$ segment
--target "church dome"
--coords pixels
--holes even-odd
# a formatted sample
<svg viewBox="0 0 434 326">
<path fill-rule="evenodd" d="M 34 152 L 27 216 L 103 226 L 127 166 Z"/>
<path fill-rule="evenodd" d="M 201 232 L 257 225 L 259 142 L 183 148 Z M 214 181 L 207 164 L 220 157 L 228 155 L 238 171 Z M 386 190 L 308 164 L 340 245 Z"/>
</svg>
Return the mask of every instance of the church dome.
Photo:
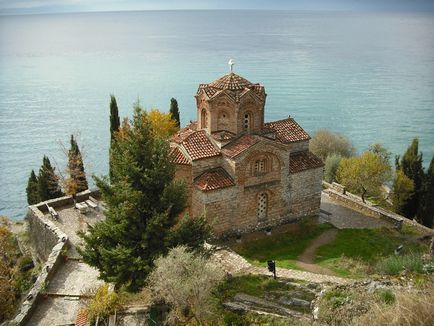
<svg viewBox="0 0 434 326">
<path fill-rule="evenodd" d="M 227 94 L 237 102 L 239 102 L 242 96 L 246 94 L 251 91 L 260 99 L 264 101 L 266 94 L 263 86 L 257 83 L 252 83 L 244 78 L 232 72 L 208 84 L 200 84 L 196 96 L 198 96 L 203 93 L 206 95 L 206 98 L 210 99 L 214 98 L 223 92 Z"/>
<path fill-rule="evenodd" d="M 230 73 L 230 74 L 225 75 L 209 84 L 209 86 L 222 90 L 224 89 L 228 89 L 234 91 L 241 90 L 252 87 L 253 85 L 251 82 L 240 76 L 234 73 Z"/>
</svg>

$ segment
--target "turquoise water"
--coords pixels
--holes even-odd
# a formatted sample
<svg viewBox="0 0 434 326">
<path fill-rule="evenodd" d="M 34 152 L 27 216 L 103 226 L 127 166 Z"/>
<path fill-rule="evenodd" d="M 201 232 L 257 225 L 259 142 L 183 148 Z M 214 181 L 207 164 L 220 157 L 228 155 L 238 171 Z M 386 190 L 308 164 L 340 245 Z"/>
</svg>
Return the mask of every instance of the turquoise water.
<svg viewBox="0 0 434 326">
<path fill-rule="evenodd" d="M 290 114 L 310 133 L 319 128 L 328 128 L 348 135 L 360 153 L 373 142 L 381 142 L 395 154 L 402 153 L 413 137 L 419 137 L 426 164 L 434 152 L 434 13 L 381 13 L 254 11 L 201 11 L 98 13 L 0 17 L 0 214 L 17 219 L 24 217 L 26 204 L 25 189 L 30 169 L 38 169 L 44 154 L 48 154 L 59 170 L 64 171 L 65 159 L 59 142 L 67 143 L 70 133 L 78 133 L 79 144 L 84 148 L 87 172 L 106 175 L 109 137 L 108 126 L 109 93 L 115 93 L 123 116 L 131 114 L 133 103 L 138 97 L 146 108 L 157 107 L 167 111 L 171 97 L 178 98 L 183 125 L 195 117 L 195 104 L 193 96 L 199 83 L 209 82 L 228 72 L 227 60 L 232 57 L 236 60 L 235 71 L 253 82 L 262 82 L 268 95 L 265 114 L 267 120 L 279 119 Z"/>
</svg>

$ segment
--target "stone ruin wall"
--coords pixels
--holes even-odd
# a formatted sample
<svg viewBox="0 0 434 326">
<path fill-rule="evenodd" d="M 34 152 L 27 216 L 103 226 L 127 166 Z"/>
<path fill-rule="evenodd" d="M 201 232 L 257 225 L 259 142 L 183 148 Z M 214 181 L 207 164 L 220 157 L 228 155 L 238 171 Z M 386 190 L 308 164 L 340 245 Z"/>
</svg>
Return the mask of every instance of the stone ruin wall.
<svg viewBox="0 0 434 326">
<path fill-rule="evenodd" d="M 74 202 L 71 196 L 66 196 L 39 203 L 39 204 L 29 206 L 28 213 L 26 218 L 30 240 L 34 247 L 39 258 L 43 264 L 38 277 L 21 305 L 20 309 L 11 323 L 15 325 L 24 325 L 29 319 L 47 286 L 59 267 L 64 262 L 63 255 L 69 247 L 68 236 L 53 223 L 50 219 L 45 216 L 47 212 L 46 204 L 56 209 L 62 207 L 74 205 Z M 99 198 L 99 190 L 91 191 L 87 190 L 76 195 L 76 201 L 79 202 L 86 200 L 91 196 Z"/>
</svg>

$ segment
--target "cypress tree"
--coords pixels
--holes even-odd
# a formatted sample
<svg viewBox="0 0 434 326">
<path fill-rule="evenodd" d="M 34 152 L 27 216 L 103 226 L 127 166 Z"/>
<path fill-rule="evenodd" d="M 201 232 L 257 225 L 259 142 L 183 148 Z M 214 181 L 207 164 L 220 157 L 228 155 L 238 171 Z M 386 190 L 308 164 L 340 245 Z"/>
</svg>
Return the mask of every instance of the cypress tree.
<svg viewBox="0 0 434 326">
<path fill-rule="evenodd" d="M 178 105 L 177 101 L 175 98 L 171 98 L 170 111 L 171 115 L 172 113 L 172 117 L 177 123 L 177 127 L 180 128 L 180 117 Z"/>
<path fill-rule="evenodd" d="M 43 159 L 43 163 L 39 171 L 38 180 L 39 196 L 41 201 L 43 201 L 63 196 L 64 195 L 60 188 L 59 181 L 59 177 L 55 173 L 55 169 L 52 165 L 48 157 L 44 156 Z"/>
<path fill-rule="evenodd" d="M 78 145 L 72 134 L 71 134 L 70 144 L 71 146 L 68 153 L 68 170 L 70 175 L 69 179 L 67 183 L 68 193 L 74 195 L 77 193 L 88 189 L 88 184 L 86 178 L 82 156 Z"/>
<path fill-rule="evenodd" d="M 202 247 L 203 242 L 210 232 L 203 220 L 184 218 L 184 223 L 178 224 L 178 215 L 185 209 L 186 201 L 185 184 L 174 180 L 175 168 L 169 157 L 169 145 L 167 141 L 153 135 L 151 124 L 148 120 L 147 115 L 140 107 L 136 107 L 133 120 L 129 123 L 125 122 L 121 129 L 122 137 L 115 140 L 112 149 L 112 169 L 113 177 L 108 184 L 105 179 L 95 178 L 107 207 L 105 220 L 97 223 L 89 230 L 88 234 L 80 234 L 84 240 L 84 250 L 79 250 L 85 262 L 99 269 L 101 278 L 107 281 L 126 285 L 129 290 L 137 290 L 142 286 L 153 267 L 153 263 L 156 258 L 167 253 L 169 249 L 179 244 L 184 244 L 192 248 Z"/>
<path fill-rule="evenodd" d="M 413 219 L 417 212 L 421 196 L 423 181 L 424 174 L 422 164 L 422 155 L 419 151 L 418 146 L 418 140 L 419 139 L 415 138 L 407 149 L 397 167 L 403 171 L 406 176 L 414 182 L 414 194 L 406 203 L 402 208 L 403 214 L 408 218 Z"/>
<path fill-rule="evenodd" d="M 111 141 L 113 141 L 115 136 L 115 132 L 119 131 L 120 125 L 120 121 L 117 103 L 115 96 L 112 93 L 110 96 L 111 99 L 110 104 L 110 127 Z"/>
<path fill-rule="evenodd" d="M 417 216 L 418 221 L 424 225 L 428 227 L 432 228 L 434 220 L 434 156 L 433 154 L 429 167 L 427 171 L 424 179 L 423 190 L 418 211 Z"/>
<path fill-rule="evenodd" d="M 39 190 L 38 185 L 38 180 L 34 170 L 32 170 L 29 178 L 26 190 L 27 196 L 27 201 L 29 205 L 32 205 L 37 203 L 40 202 Z"/>
<path fill-rule="evenodd" d="M 110 96 L 111 99 L 110 104 L 110 134 L 111 138 L 109 152 L 109 173 L 110 181 L 112 178 L 112 150 L 113 144 L 115 140 L 115 135 L 118 130 L 119 130 L 120 126 L 120 121 L 117 103 L 115 96 L 112 93 Z"/>
</svg>

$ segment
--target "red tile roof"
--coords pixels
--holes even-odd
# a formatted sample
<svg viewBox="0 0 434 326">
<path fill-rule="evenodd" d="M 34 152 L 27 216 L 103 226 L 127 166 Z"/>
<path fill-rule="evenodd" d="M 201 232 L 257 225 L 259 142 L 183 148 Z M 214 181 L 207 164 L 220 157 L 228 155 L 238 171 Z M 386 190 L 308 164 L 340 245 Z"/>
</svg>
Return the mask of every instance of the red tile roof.
<svg viewBox="0 0 434 326">
<path fill-rule="evenodd" d="M 188 126 L 186 126 L 186 127 L 179 130 L 176 134 L 172 136 L 171 141 L 172 141 L 179 144 L 180 143 L 185 140 L 188 136 L 195 132 L 196 131 Z"/>
<path fill-rule="evenodd" d="M 245 88 L 249 88 L 253 86 L 253 84 L 244 78 L 234 73 L 230 73 L 230 74 L 225 75 L 209 84 L 211 87 L 219 89 L 239 90 L 243 90 Z"/>
<path fill-rule="evenodd" d="M 254 84 L 250 82 L 242 77 L 234 73 L 230 73 L 208 84 L 200 84 L 197 93 L 198 96 L 203 91 L 209 99 L 215 97 L 220 93 L 224 92 L 236 102 L 239 102 L 242 96 L 252 90 L 255 95 L 261 100 L 265 100 L 265 90 L 263 86 L 259 84 Z"/>
<path fill-rule="evenodd" d="M 232 158 L 235 157 L 243 152 L 252 146 L 259 142 L 259 140 L 253 136 L 251 135 L 245 135 L 230 143 L 222 148 L 222 153 Z"/>
<path fill-rule="evenodd" d="M 204 191 L 208 191 L 234 186 L 235 184 L 233 180 L 229 174 L 222 168 L 218 166 L 218 168 L 208 170 L 194 180 L 195 184 L 200 190 Z"/>
<path fill-rule="evenodd" d="M 217 131 L 212 133 L 211 136 L 218 141 L 230 140 L 234 138 L 236 135 L 233 133 L 229 131 L 223 130 L 219 131 Z"/>
<path fill-rule="evenodd" d="M 185 149 L 193 161 L 194 160 L 221 155 L 220 150 L 213 145 L 206 135 L 205 129 L 191 133 L 188 137 L 186 137 L 182 143 L 182 145 Z"/>
<path fill-rule="evenodd" d="M 269 128 L 276 132 L 275 139 L 280 142 L 284 143 L 288 143 L 295 142 L 303 140 L 309 140 L 310 136 L 301 128 L 295 120 L 289 117 L 289 118 L 282 120 L 270 122 L 264 124 L 264 130 L 269 131 Z"/>
<path fill-rule="evenodd" d="M 173 163 L 177 164 L 186 165 L 191 165 L 191 164 L 190 160 L 186 157 L 178 147 L 175 147 L 171 149 L 170 155 Z"/>
<path fill-rule="evenodd" d="M 318 168 L 324 166 L 322 160 L 309 151 L 303 151 L 305 152 L 301 152 L 290 154 L 289 163 L 289 169 L 290 173 L 296 173 L 311 169 Z"/>
<path fill-rule="evenodd" d="M 75 326 L 87 326 L 88 324 L 88 315 L 86 311 L 84 310 L 79 310 L 79 311 L 76 317 Z"/>
</svg>

